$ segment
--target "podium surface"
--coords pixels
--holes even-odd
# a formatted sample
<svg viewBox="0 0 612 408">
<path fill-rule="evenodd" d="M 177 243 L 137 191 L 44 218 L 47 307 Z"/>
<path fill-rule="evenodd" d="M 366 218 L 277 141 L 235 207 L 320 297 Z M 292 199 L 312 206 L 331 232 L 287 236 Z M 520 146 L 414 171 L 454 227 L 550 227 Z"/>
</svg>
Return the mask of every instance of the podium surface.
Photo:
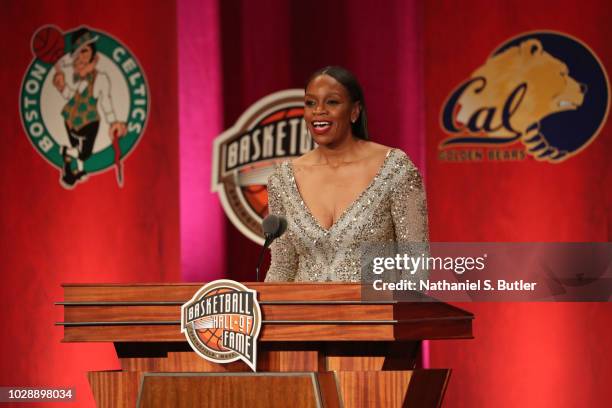
<svg viewBox="0 0 612 408">
<path fill-rule="evenodd" d="M 439 407 L 451 370 L 418 370 L 421 340 L 471 339 L 473 314 L 442 302 L 400 302 L 393 300 L 361 301 L 361 285 L 344 283 L 243 283 L 249 288 L 257 291 L 263 319 L 258 345 L 257 375 L 242 361 L 219 365 L 205 360 L 192 351 L 181 331 L 181 307 L 203 284 L 175 284 L 64 284 L 64 301 L 59 303 L 64 309 L 64 342 L 113 342 L 121 364 L 121 371 L 89 372 L 88 377 L 97 405 L 103 407 L 165 406 L 172 395 L 177 406 L 264 406 L 287 406 L 286 391 L 305 397 L 303 403 L 295 399 L 295 406 L 331 407 L 398 406 Z M 222 390 L 228 393 L 214 393 L 216 405 L 211 402 L 211 390 Z M 200 393 L 189 393 L 187 389 L 199 389 Z"/>
</svg>

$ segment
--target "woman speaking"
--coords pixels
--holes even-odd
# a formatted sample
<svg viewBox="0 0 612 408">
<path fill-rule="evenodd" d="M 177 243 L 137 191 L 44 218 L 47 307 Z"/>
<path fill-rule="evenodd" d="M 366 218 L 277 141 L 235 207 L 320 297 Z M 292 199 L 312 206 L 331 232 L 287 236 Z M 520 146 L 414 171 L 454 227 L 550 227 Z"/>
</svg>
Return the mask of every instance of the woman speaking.
<svg viewBox="0 0 612 408">
<path fill-rule="evenodd" d="M 416 168 L 403 151 L 369 141 L 365 100 L 361 87 L 352 73 L 342 67 L 326 67 L 314 73 L 308 82 L 305 91 L 304 119 L 311 135 L 318 146 L 310 152 L 290 162 L 283 162 L 268 179 L 269 213 L 288 218 L 287 232 L 272 244 L 272 262 L 265 281 L 359 281 L 361 277 L 361 245 L 366 242 L 385 243 L 396 241 L 426 244 L 428 236 L 426 201 L 421 178 Z"/>
</svg>

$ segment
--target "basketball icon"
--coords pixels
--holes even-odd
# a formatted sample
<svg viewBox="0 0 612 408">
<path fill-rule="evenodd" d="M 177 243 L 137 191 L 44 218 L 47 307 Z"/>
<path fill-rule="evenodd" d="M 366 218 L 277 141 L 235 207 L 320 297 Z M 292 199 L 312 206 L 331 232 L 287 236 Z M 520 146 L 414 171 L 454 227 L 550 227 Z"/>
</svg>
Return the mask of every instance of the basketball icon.
<svg viewBox="0 0 612 408">
<path fill-rule="evenodd" d="M 222 338 L 223 332 L 226 328 L 212 328 L 207 328 L 196 329 L 196 332 L 198 336 L 202 343 L 212 349 L 218 351 L 223 352 L 230 351 L 223 347 Z M 227 288 L 217 288 L 219 289 L 214 289 L 204 295 L 204 297 L 212 296 L 223 293 L 231 292 L 231 290 Z"/>
<path fill-rule="evenodd" d="M 222 337 L 224 329 L 222 328 L 216 328 L 214 329 L 202 329 L 198 330 L 198 336 L 204 345 L 205 345 L 212 349 L 219 351 L 229 351 L 223 347 L 222 341 Z"/>
<path fill-rule="evenodd" d="M 32 42 L 32 50 L 37 59 L 45 63 L 53 65 L 65 54 L 65 43 L 64 36 L 57 27 L 48 25 L 39 29 L 34 35 Z"/>
<path fill-rule="evenodd" d="M 263 184 L 241 185 L 241 191 L 249 206 L 257 215 L 263 219 L 268 215 L 268 197 L 266 183 Z M 241 171 L 239 177 L 241 180 L 248 179 L 254 172 L 258 172 L 255 166 L 254 168 Z M 272 168 L 266 167 L 264 176 L 268 176 L 271 172 Z"/>
</svg>

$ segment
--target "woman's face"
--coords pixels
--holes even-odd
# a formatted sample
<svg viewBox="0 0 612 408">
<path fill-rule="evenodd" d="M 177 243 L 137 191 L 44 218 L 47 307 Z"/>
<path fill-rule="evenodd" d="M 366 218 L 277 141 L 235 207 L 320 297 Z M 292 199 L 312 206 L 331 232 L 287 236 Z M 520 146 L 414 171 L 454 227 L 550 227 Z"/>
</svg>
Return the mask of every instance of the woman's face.
<svg viewBox="0 0 612 408">
<path fill-rule="evenodd" d="M 359 117 L 359 104 L 352 102 L 348 93 L 344 86 L 332 77 L 327 75 L 320 75 L 312 80 L 306 88 L 304 117 L 311 135 L 318 145 L 335 145 L 352 136 L 351 122 Z"/>
</svg>

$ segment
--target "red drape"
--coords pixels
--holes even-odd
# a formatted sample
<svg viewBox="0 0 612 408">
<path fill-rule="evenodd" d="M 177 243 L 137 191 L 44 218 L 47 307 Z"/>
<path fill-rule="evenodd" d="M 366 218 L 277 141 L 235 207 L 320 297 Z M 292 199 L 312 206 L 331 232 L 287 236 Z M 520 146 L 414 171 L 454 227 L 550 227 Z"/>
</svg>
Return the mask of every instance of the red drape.
<svg viewBox="0 0 612 408">
<path fill-rule="evenodd" d="M 118 368 L 113 345 L 62 344 L 63 329 L 53 323 L 63 320 L 62 309 L 53 303 L 63 299 L 61 284 L 67 282 L 136 282 L 175 281 L 179 279 L 177 113 L 175 2 L 160 2 L 153 7 L 148 1 L 71 2 L 67 0 L 47 1 L 26 0 L 19 2 L 3 2 L 0 17 L 0 35 L 4 61 L 0 64 L 2 131 L 5 147 L 0 150 L 0 188 L 2 200 L 0 216 L 0 252 L 2 280 L 0 287 L 0 308 L 3 312 L 0 381 L 3 386 L 51 386 L 76 387 L 76 406 L 94 406 L 86 376 L 86 371 Z M 127 46 L 140 62 L 149 83 L 151 108 L 145 135 L 124 163 L 125 181 L 123 189 L 117 187 L 114 171 L 90 177 L 88 181 L 69 191 L 59 185 L 59 170 L 49 165 L 32 146 L 21 125 L 18 106 L 21 81 L 33 57 L 30 47 L 32 36 L 39 27 L 53 23 L 63 30 L 71 30 L 83 24 L 110 34 Z"/>
<path fill-rule="evenodd" d="M 460 2 L 427 2 L 425 8 L 425 74 L 428 192 L 432 241 L 525 241 L 609 241 L 612 221 L 610 156 L 612 135 L 609 124 L 605 125 L 597 139 L 579 154 L 559 164 L 541 163 L 528 156 L 524 161 L 451 163 L 439 160 L 439 143 L 447 136 L 441 127 L 440 112 L 449 94 L 483 64 L 496 48 L 509 39 L 527 31 L 550 30 L 562 31 L 582 40 L 596 52 L 610 75 L 612 64 L 609 21 L 612 16 L 612 8 L 607 1 L 516 1 L 498 2 L 475 0 Z M 446 407 L 603 407 L 609 404 L 609 384 L 612 379 L 609 363 L 612 355 L 606 347 L 612 337 L 612 309 L 609 304 L 472 304 L 461 305 L 475 313 L 475 339 L 470 341 L 434 342 L 431 347 L 432 367 L 453 367 L 453 373 L 445 403 Z"/>
</svg>

